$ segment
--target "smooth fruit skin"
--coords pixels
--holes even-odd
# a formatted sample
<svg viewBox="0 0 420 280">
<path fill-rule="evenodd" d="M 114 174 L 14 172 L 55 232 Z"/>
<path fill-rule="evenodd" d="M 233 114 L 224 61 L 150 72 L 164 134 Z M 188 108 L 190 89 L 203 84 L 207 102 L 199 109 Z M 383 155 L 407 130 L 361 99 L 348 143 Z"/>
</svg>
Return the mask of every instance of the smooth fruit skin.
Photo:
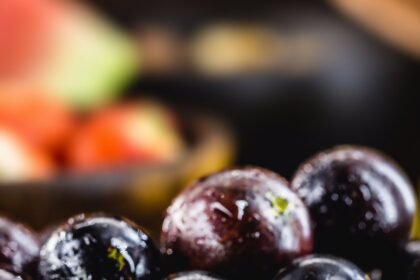
<svg viewBox="0 0 420 280">
<path fill-rule="evenodd" d="M 17 274 L 26 273 L 32 274 L 36 269 L 36 264 L 39 252 L 39 246 L 38 241 L 34 233 L 28 228 L 3 217 L 0 217 L 0 268 Z"/>
<path fill-rule="evenodd" d="M 412 240 L 407 243 L 404 247 L 399 248 L 388 258 L 386 263 L 377 267 L 368 273 L 370 274 L 372 280 L 416 280 L 420 279 L 420 240 Z"/>
<path fill-rule="evenodd" d="M 295 260 L 289 267 L 282 269 L 279 273 L 273 280 L 324 280 L 328 279 L 335 280 L 369 280 L 369 278 L 355 265 L 343 259 L 331 256 L 311 255 L 313 256 L 308 256 Z"/>
<path fill-rule="evenodd" d="M 169 275 L 165 280 L 222 280 L 222 279 L 207 272 L 201 271 L 191 271 L 187 272 L 183 272 Z"/>
<path fill-rule="evenodd" d="M 315 242 L 315 252 L 335 254 L 347 258 L 368 269 L 382 262 L 400 246 L 408 240 L 415 209 L 415 201 L 412 187 L 404 174 L 395 163 L 378 152 L 365 148 L 349 146 L 342 146 L 321 153 L 306 161 L 297 171 L 292 181 L 292 189 L 298 194 L 308 207 L 311 215 L 313 225 Z"/>
<path fill-rule="evenodd" d="M 19 276 L 13 273 L 3 269 L 0 269 L 0 279 L 3 280 L 30 280 L 30 278 L 28 277 Z"/>
<path fill-rule="evenodd" d="M 159 253 L 149 237 L 135 224 L 125 219 L 96 214 L 94 215 L 80 215 L 70 219 L 67 223 L 57 229 L 43 245 L 40 255 L 39 272 L 42 279 L 131 279 L 140 280 L 159 279 L 160 273 Z"/>
<path fill-rule="evenodd" d="M 235 169 L 219 172 L 194 182 L 179 195 L 168 209 L 162 227 L 161 240 L 162 252 L 171 271 L 179 271 L 193 269 L 210 271 L 230 279 L 270 279 L 280 267 L 285 266 L 297 257 L 311 253 L 312 249 L 312 235 L 308 212 L 302 201 L 290 190 L 288 182 L 274 173 L 263 169 L 250 168 Z"/>
</svg>

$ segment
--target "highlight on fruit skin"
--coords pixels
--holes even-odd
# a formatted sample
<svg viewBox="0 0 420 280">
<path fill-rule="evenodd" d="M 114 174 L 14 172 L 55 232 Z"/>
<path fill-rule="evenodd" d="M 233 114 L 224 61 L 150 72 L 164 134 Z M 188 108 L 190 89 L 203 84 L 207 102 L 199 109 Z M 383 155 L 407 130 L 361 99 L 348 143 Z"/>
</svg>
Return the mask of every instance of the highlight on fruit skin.
<svg viewBox="0 0 420 280">
<path fill-rule="evenodd" d="M 280 271 L 273 280 L 294 280 L 301 279 L 322 280 L 329 279 L 352 280 L 371 280 L 362 270 L 352 263 L 341 258 L 325 255 L 310 255 L 294 260 L 291 265 L 280 270 Z"/>
<path fill-rule="evenodd" d="M 162 226 L 161 239 L 161 250 L 170 271 L 181 271 L 191 269 L 210 271 L 227 278 L 239 278 L 244 279 L 269 278 L 274 276 L 278 268 L 287 264 L 295 258 L 312 252 L 312 234 L 308 212 L 302 201 L 290 189 L 287 181 L 273 172 L 261 168 L 248 167 L 227 170 L 212 174 L 193 183 L 177 196 L 168 209 Z"/>
<path fill-rule="evenodd" d="M 204 271 L 189 271 L 187 272 L 182 272 L 168 275 L 165 279 L 166 280 L 223 280 L 223 279 L 219 277 Z"/>
</svg>

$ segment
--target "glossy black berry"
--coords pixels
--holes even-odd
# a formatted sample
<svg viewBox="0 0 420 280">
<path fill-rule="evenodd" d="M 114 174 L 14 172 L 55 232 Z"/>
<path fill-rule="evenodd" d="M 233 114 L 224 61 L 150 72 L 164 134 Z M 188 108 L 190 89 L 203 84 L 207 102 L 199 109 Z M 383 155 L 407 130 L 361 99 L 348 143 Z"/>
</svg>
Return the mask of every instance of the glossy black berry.
<svg viewBox="0 0 420 280">
<path fill-rule="evenodd" d="M 348 146 L 342 146 L 319 154 L 310 159 L 299 168 L 292 181 L 292 187 L 308 207 L 311 215 L 314 232 L 316 252 L 329 253 L 345 257 L 366 268 L 372 268 L 375 264 L 381 263 L 406 242 L 409 237 L 415 208 L 415 201 L 411 185 L 404 174 L 395 163 L 381 154 L 370 149 Z"/>
<path fill-rule="evenodd" d="M 80 215 L 71 219 L 52 233 L 41 249 L 39 268 L 40 275 L 44 279 L 116 279 L 120 280 L 129 279 L 141 280 L 146 279 L 156 279 L 160 277 L 159 253 L 152 241 L 137 225 L 125 219 L 99 215 L 88 216 Z"/>
</svg>

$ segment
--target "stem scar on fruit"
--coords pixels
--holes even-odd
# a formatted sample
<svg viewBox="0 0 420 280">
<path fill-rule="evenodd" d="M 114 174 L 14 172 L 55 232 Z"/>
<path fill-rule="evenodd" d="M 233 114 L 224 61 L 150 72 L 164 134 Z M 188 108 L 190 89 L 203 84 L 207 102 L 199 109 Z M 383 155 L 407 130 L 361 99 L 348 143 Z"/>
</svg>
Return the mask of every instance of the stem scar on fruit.
<svg viewBox="0 0 420 280">
<path fill-rule="evenodd" d="M 289 202 L 285 199 L 279 196 L 277 196 L 271 193 L 272 192 L 267 192 L 265 195 L 266 198 L 271 202 L 272 206 L 275 211 L 276 217 L 277 217 L 284 214 L 286 211 L 289 205 Z"/>
<path fill-rule="evenodd" d="M 113 248 L 109 248 L 108 251 L 108 258 L 115 260 L 118 264 L 119 271 L 120 271 L 124 268 L 125 264 L 124 258 L 122 254 L 117 250 L 119 249 Z"/>
</svg>

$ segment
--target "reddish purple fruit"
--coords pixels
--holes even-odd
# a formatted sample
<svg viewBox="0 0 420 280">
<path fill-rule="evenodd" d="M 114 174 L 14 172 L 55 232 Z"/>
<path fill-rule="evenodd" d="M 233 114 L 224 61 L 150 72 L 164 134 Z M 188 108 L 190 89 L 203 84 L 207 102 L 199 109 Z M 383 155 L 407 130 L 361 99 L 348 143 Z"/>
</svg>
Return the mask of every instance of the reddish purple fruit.
<svg viewBox="0 0 420 280">
<path fill-rule="evenodd" d="M 310 253 L 312 249 L 312 237 L 309 215 L 305 206 L 295 193 L 290 190 L 288 182 L 273 172 L 257 168 L 245 168 L 225 171 L 208 176 L 192 184 L 177 197 L 167 211 L 162 230 L 161 237 L 162 251 L 171 270 L 176 271 L 195 269 L 210 271 L 229 278 L 254 279 L 263 279 L 273 277 L 276 271 L 289 263 L 295 258 Z"/>
<path fill-rule="evenodd" d="M 396 248 L 408 240 L 412 223 L 415 207 L 415 201 L 411 185 L 403 173 L 394 162 L 375 151 L 366 148 L 343 146 L 319 154 L 310 159 L 299 168 L 292 182 L 292 187 L 309 208 L 314 229 L 315 247 L 316 252 L 336 254 L 347 258 L 366 268 L 370 268 L 385 262 L 395 252 Z"/>
</svg>

